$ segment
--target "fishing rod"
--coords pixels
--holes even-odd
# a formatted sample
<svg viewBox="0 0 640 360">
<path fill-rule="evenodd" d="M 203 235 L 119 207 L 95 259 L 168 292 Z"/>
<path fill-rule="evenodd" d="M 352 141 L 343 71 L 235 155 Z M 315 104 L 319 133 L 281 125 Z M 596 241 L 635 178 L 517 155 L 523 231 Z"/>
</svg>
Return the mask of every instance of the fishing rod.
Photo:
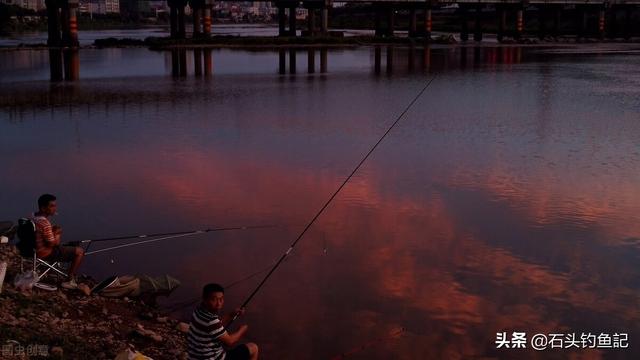
<svg viewBox="0 0 640 360">
<path fill-rule="evenodd" d="M 80 241 L 80 243 L 89 243 L 85 251 L 85 255 L 90 255 L 123 248 L 133 246 L 160 241 L 177 238 L 190 236 L 212 232 L 253 229 L 275 227 L 277 225 L 265 225 L 261 226 L 249 226 L 235 227 L 213 228 L 180 232 L 167 233 L 161 234 L 151 234 L 143 235 L 123 236 L 119 237 Z M 123 244 L 92 251 L 87 251 L 93 242 L 119 240 L 137 238 L 157 237 L 158 236 L 162 236 L 162 237 Z"/>
<path fill-rule="evenodd" d="M 232 282 L 226 285 L 224 285 L 224 289 L 227 290 L 233 287 L 251 279 L 258 275 L 267 271 L 271 269 L 271 267 L 276 263 L 272 263 L 265 267 L 242 278 L 238 280 Z M 203 300 L 200 296 L 183 302 L 181 302 L 168 306 L 167 309 L 170 313 L 173 313 L 184 308 L 194 305 L 199 301 Z"/>
<path fill-rule="evenodd" d="M 242 304 L 241 308 L 245 308 L 279 266 L 292 251 L 297 244 L 337 195 L 353 176 L 378 146 L 398 123 L 432 83 L 436 77 L 436 73 L 434 75 L 408 105 L 390 126 L 386 131 L 365 155 L 353 170 L 324 204 L 306 226 L 286 251 L 282 255 L 256 288 Z M 227 326 L 228 327 L 236 320 L 240 313 L 236 313 Z"/>
<path fill-rule="evenodd" d="M 265 228 L 275 227 L 278 225 L 262 225 L 260 226 L 251 226 L 233 227 L 211 228 L 196 230 L 173 232 L 162 233 L 146 234 L 128 235 L 115 237 L 81 240 L 80 243 L 95 242 L 110 241 L 130 239 L 139 238 L 143 238 L 161 236 L 168 236 L 185 234 L 196 233 L 202 233 L 219 231 L 252 229 Z"/>
</svg>

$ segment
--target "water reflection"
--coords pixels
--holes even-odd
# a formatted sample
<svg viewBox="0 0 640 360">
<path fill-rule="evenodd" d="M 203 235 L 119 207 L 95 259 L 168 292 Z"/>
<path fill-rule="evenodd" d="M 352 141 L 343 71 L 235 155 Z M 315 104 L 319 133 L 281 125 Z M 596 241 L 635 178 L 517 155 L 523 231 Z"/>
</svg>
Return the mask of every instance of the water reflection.
<svg viewBox="0 0 640 360">
<path fill-rule="evenodd" d="M 466 68 L 468 61 L 472 62 L 476 68 L 494 65 L 517 64 L 523 62 L 522 47 L 462 47 L 451 49 L 438 49 L 435 53 L 431 47 L 415 47 L 376 46 L 366 50 L 371 54 L 372 61 L 371 66 L 374 74 L 380 74 L 384 65 L 386 75 L 401 74 L 417 74 Z M 300 49 L 292 48 L 282 48 L 276 51 L 261 51 L 267 57 L 277 56 L 277 73 L 282 74 L 290 74 L 295 75 L 298 71 L 298 61 L 302 54 L 306 60 L 306 74 L 313 74 L 318 73 L 323 74 L 329 73 L 329 49 L 321 47 Z M 203 76 L 207 77 L 213 74 L 213 57 L 220 51 L 206 48 L 187 49 L 183 48 L 167 51 L 169 71 L 173 77 L 185 77 L 191 74 L 197 77 Z M 54 81 L 79 79 L 80 56 L 77 49 L 62 50 L 51 49 L 49 55 L 50 80 Z M 468 60 L 470 51 L 472 59 Z"/>
<path fill-rule="evenodd" d="M 79 79 L 79 71 L 80 63 L 78 49 L 76 48 L 60 49 L 48 49 L 49 56 L 50 80 L 54 82 L 65 80 L 70 81 L 74 81 Z"/>
<path fill-rule="evenodd" d="M 348 185 L 250 307 L 251 340 L 259 342 L 266 359 L 328 359 L 347 351 L 362 359 L 538 358 L 540 353 L 496 351 L 494 344 L 497 331 L 558 332 L 629 332 L 632 340 L 640 333 L 640 282 L 640 187 L 640 125 L 637 120 L 640 83 L 637 56 L 566 56 L 551 60 L 515 47 L 389 48 L 385 46 L 345 51 L 312 49 L 241 52 L 196 49 L 173 52 L 136 52 L 155 73 L 135 78 L 111 78 L 54 84 L 42 81 L 7 83 L 0 90 L 0 160 L 11 175 L 0 178 L 0 208 L 0 220 L 28 212 L 44 184 L 60 197 L 62 209 L 59 219 L 70 239 L 237 224 L 283 224 L 279 229 L 223 234 L 93 257 L 83 269 L 97 277 L 126 272 L 171 273 L 184 282 L 170 302 L 191 299 L 205 281 L 233 283 L 276 259 L 381 132 L 435 72 L 439 78 Z M 638 346 L 623 350 L 579 350 L 549 353 L 551 358 L 638 358 Z M 229 307 L 242 301 L 259 279 L 230 288 L 226 296 Z M 398 338 L 376 342 L 401 326 L 407 330 Z M 217 75 L 207 82 L 195 78 L 210 73 L 214 55 Z M 82 76 L 100 67 L 86 58 Z M 323 81 L 280 81 L 284 79 L 319 78 Z M 40 172 L 54 163 L 57 171 Z M 109 62 L 120 64 L 117 51 Z"/>
</svg>

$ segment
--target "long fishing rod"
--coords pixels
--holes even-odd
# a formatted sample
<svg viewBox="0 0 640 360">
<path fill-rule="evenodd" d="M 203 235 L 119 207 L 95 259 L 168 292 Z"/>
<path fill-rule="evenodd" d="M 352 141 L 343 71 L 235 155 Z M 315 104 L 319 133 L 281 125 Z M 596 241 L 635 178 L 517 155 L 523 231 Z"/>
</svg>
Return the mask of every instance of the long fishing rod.
<svg viewBox="0 0 640 360">
<path fill-rule="evenodd" d="M 168 236 L 185 234 L 196 233 L 202 233 L 218 231 L 237 230 L 252 229 L 265 228 L 276 227 L 276 225 L 264 225 L 260 226 L 251 226 L 233 227 L 211 228 L 197 230 L 193 230 L 174 232 L 161 233 L 128 235 L 123 236 L 103 238 L 82 240 L 81 239 L 80 243 L 96 242 L 109 241 L 122 240 L 140 238 L 154 237 L 159 236 Z"/>
<path fill-rule="evenodd" d="M 171 239 L 202 234 L 211 232 L 252 229 L 272 227 L 276 225 L 266 225 L 264 226 L 251 226 L 235 227 L 215 228 L 185 232 L 166 233 L 168 236 L 123 244 L 92 251 L 87 251 L 92 242 L 133 238 L 142 238 L 159 236 L 163 234 L 138 235 L 138 236 L 114 238 L 108 238 L 93 240 L 85 240 L 80 243 L 90 242 L 85 251 L 85 255 L 90 255 L 103 252 L 110 251 L 127 247 L 156 242 Z"/>
<path fill-rule="evenodd" d="M 279 259 L 242 305 L 241 308 L 245 308 L 279 266 L 292 251 L 297 244 L 313 224 L 319 217 L 337 195 L 353 176 L 378 146 L 397 124 L 414 104 L 422 95 L 431 84 L 436 77 L 435 73 L 434 75 L 408 105 L 379 139 L 366 154 L 349 175 L 325 203 L 306 226 L 286 251 L 282 255 Z M 239 315 L 237 312 L 227 325 L 227 327 L 236 320 Z"/>
<path fill-rule="evenodd" d="M 271 267 L 276 263 L 272 263 L 267 266 L 240 279 L 232 282 L 228 284 L 224 285 L 224 289 L 227 290 L 233 287 L 251 279 L 258 275 L 267 271 L 271 269 Z M 176 312 L 182 309 L 196 304 L 197 302 L 202 300 L 201 296 L 182 302 L 171 305 L 167 307 L 167 310 L 172 313 Z"/>
</svg>

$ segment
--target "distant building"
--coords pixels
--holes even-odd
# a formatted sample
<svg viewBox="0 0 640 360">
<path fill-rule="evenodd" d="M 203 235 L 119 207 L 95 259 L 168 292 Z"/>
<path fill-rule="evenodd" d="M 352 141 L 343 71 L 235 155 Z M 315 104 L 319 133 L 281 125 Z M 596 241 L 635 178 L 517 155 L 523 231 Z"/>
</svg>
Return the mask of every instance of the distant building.
<svg viewBox="0 0 640 360">
<path fill-rule="evenodd" d="M 86 0 L 84 1 L 80 1 L 79 6 L 79 13 L 104 14 L 120 14 L 120 9 L 119 0 Z"/>
<path fill-rule="evenodd" d="M 0 0 L 0 2 L 9 5 L 15 5 L 20 7 L 37 11 L 43 10 L 47 9 L 46 8 L 44 0 Z"/>
</svg>

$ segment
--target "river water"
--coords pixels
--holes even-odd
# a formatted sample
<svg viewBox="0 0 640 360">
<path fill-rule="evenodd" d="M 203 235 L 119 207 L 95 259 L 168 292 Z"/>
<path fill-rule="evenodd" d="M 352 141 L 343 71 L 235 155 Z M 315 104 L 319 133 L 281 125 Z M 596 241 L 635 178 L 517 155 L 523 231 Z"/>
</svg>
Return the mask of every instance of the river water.
<svg viewBox="0 0 640 360">
<path fill-rule="evenodd" d="M 250 326 L 248 339 L 257 342 L 265 359 L 330 359 L 346 352 L 347 359 L 566 358 L 639 358 L 640 313 L 640 55 L 630 46 L 591 45 L 567 48 L 473 47 L 314 49 L 249 51 L 235 50 L 155 52 L 144 49 L 81 49 L 77 57 L 79 81 L 50 82 L 48 51 L 0 51 L 0 219 L 16 219 L 34 210 L 36 197 L 45 191 L 58 195 L 59 214 L 53 221 L 63 226 L 65 240 L 224 226 L 277 225 L 270 228 L 211 233 L 88 256 L 81 270 L 99 279 L 115 274 L 171 274 L 183 284 L 164 304 L 168 306 L 195 298 L 205 282 L 232 284 L 274 263 L 364 155 L 430 79 L 434 81 L 321 216 L 286 261 L 251 302 L 245 320 Z M 496 332 L 540 333 L 628 333 L 630 346 L 626 349 L 557 349 L 535 352 L 530 349 L 496 349 Z M 226 308 L 238 306 L 260 282 L 263 272 L 226 289 Z M 189 316 L 190 306 L 177 311 L 176 316 Z"/>
</svg>

